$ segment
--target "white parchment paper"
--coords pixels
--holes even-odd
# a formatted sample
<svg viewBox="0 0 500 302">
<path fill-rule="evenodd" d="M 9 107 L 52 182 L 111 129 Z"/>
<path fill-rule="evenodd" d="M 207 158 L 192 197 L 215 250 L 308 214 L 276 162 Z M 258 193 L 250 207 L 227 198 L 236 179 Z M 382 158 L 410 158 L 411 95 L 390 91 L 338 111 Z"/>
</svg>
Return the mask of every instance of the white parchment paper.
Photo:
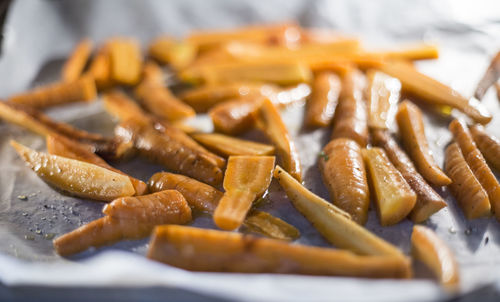
<svg viewBox="0 0 500 302">
<path fill-rule="evenodd" d="M 500 6 L 498 1 L 347 1 L 280 1 L 276 0 L 258 1 L 177 0 L 165 1 L 25 1 L 13 2 L 5 27 L 3 51 L 0 61 L 0 98 L 42 84 L 58 80 L 63 60 L 80 38 L 89 37 L 98 43 L 111 36 L 121 35 L 136 37 L 146 46 L 148 41 L 161 33 L 179 37 L 193 29 L 208 28 L 229 28 L 245 24 L 296 20 L 305 26 L 334 28 L 360 37 L 370 47 L 382 48 L 422 41 L 438 43 L 442 56 L 436 61 L 417 63 L 421 70 L 470 97 L 491 56 L 500 48 Z M 11 138 L 43 151 L 43 139 L 19 128 L 1 123 L 0 131 L 0 281 L 8 285 L 87 286 L 141 286 L 164 285 L 242 301 L 433 301 L 442 299 L 446 295 L 428 277 L 428 273 L 417 266 L 417 281 L 376 281 L 356 279 L 294 276 L 193 273 L 149 261 L 143 257 L 147 247 L 147 240 L 123 242 L 97 251 L 89 251 L 70 259 L 59 258 L 53 251 L 50 237 L 67 232 L 100 216 L 102 204 L 61 195 L 51 189 L 24 165 L 7 143 Z M 462 272 L 462 289 L 466 292 L 485 284 L 500 280 L 500 226 L 493 218 L 468 221 L 464 218 L 448 191 L 439 189 L 450 205 L 431 217 L 427 224 L 451 246 L 459 261 Z M 303 106 L 299 104 L 289 108 L 283 112 L 289 130 L 295 138 L 304 169 L 305 186 L 328 200 L 328 195 L 316 166 L 317 155 L 330 136 L 327 130 L 308 132 L 301 128 Z M 260 207 L 298 227 L 302 234 L 299 243 L 323 246 L 329 246 L 307 220 L 294 209 L 276 182 L 272 183 L 267 202 Z M 80 104 L 51 110 L 50 116 L 88 130 L 108 134 L 112 133 L 114 122 L 103 110 L 100 100 L 89 105 Z M 373 209 L 366 227 L 408 252 L 412 224 L 408 220 L 392 227 L 380 227 Z M 426 114 L 427 135 L 437 160 L 442 164 L 444 147 L 450 140 L 447 122 Z M 139 159 L 117 166 L 144 181 L 163 168 Z M 489 91 L 483 101 L 495 116 L 487 130 L 500 137 L 499 104 L 493 91 Z M 213 228 L 210 217 L 198 217 L 193 225 Z M 205 117 L 195 122 L 211 128 Z M 27 196 L 27 200 L 19 199 L 20 194 Z M 254 133 L 252 137 L 263 139 Z"/>
</svg>

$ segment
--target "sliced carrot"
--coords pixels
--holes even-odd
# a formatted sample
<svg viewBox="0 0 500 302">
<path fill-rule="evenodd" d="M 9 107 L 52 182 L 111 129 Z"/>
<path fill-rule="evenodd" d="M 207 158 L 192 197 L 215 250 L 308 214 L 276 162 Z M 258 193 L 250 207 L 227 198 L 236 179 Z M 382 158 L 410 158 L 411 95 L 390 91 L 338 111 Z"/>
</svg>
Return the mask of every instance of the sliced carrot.
<svg viewBox="0 0 500 302">
<path fill-rule="evenodd" d="M 134 85 L 140 82 L 142 67 L 142 58 L 139 44 L 136 40 L 125 38 L 114 38 L 107 42 L 111 65 L 111 76 L 112 80 L 120 84 L 129 85 Z"/>
<path fill-rule="evenodd" d="M 329 72 L 323 72 L 316 75 L 315 76 L 312 89 L 312 93 L 306 104 L 305 120 L 305 124 L 310 127 L 325 127 L 329 125 L 333 117 L 336 108 L 341 87 L 340 78 L 335 73 Z"/>
<path fill-rule="evenodd" d="M 397 108 L 397 104 L 399 101 L 401 86 L 400 81 L 383 73 L 373 70 L 367 71 L 368 85 L 367 93 L 368 113 L 368 125 L 370 128 L 385 129 L 389 129 L 393 122 Z"/>
<path fill-rule="evenodd" d="M 87 38 L 80 41 L 72 52 L 70 56 L 63 66 L 62 73 L 62 80 L 65 82 L 71 82 L 77 80 L 81 76 L 85 66 L 91 54 L 93 45 L 92 41 Z"/>
<path fill-rule="evenodd" d="M 220 134 L 212 133 L 196 133 L 191 135 L 194 139 L 209 149 L 215 152 L 224 156 L 243 155 L 252 155 L 256 156 L 263 155 L 272 155 L 275 149 L 273 146 L 236 138 Z"/>
</svg>

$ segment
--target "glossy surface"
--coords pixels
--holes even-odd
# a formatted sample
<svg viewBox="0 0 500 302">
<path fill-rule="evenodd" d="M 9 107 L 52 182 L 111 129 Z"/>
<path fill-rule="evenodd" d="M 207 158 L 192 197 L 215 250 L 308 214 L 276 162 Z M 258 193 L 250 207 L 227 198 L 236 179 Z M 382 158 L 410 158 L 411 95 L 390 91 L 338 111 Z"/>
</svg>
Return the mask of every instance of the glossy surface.
<svg viewBox="0 0 500 302">
<path fill-rule="evenodd" d="M 233 101 L 229 101 L 215 106 L 209 111 L 209 116 L 211 117 L 215 131 L 225 134 L 232 135 L 240 134 L 254 127 L 258 110 L 259 110 L 259 104 L 262 102 L 248 99 L 238 99 Z"/>
<path fill-rule="evenodd" d="M 478 99 L 481 100 L 484 96 L 487 90 L 500 79 L 500 53 L 499 51 L 491 61 L 489 66 L 485 72 L 483 76 L 479 82 L 476 88 L 474 96 Z"/>
<path fill-rule="evenodd" d="M 241 155 L 252 155 L 256 156 L 263 155 L 272 155 L 275 150 L 274 146 L 236 138 L 233 137 L 215 133 L 197 133 L 190 136 L 209 149 L 224 156 Z"/>
<path fill-rule="evenodd" d="M 484 157 L 490 165 L 493 168 L 497 171 L 500 171 L 500 140 L 496 137 L 487 133 L 485 129 L 481 126 L 477 125 L 470 126 L 470 132 L 473 138 L 475 143 L 481 152 Z"/>
<path fill-rule="evenodd" d="M 341 80 L 335 73 L 329 72 L 322 72 L 315 75 L 312 87 L 312 93 L 306 103 L 305 120 L 305 125 L 311 127 L 325 127 L 329 125 L 333 117 L 340 93 L 341 87 Z"/>
<path fill-rule="evenodd" d="M 111 79 L 119 84 L 132 85 L 139 83 L 142 69 L 142 57 L 139 44 L 136 40 L 128 38 L 112 38 L 107 44 L 110 60 Z"/>
<path fill-rule="evenodd" d="M 371 69 L 367 74 L 368 85 L 367 90 L 368 125 L 370 128 L 381 129 L 388 129 L 392 126 L 397 108 L 397 104 L 399 101 L 401 89 L 401 82 L 397 79 L 380 72 Z"/>
<path fill-rule="evenodd" d="M 292 241 L 300 237 L 300 232 L 298 229 L 279 218 L 275 217 L 268 213 L 256 210 L 254 210 L 249 212 L 243 223 L 244 227 L 255 233 L 264 235 L 271 238 L 283 240 Z"/>
</svg>

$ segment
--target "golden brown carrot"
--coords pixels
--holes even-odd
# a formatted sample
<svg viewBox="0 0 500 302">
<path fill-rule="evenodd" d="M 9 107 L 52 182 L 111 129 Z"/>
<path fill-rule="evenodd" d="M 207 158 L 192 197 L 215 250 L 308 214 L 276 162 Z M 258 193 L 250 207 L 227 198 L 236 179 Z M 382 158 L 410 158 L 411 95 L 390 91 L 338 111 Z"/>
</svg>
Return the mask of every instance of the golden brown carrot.
<svg viewBox="0 0 500 302">
<path fill-rule="evenodd" d="M 405 99 L 400 105 L 396 116 L 401 138 L 406 150 L 415 163 L 418 170 L 427 181 L 438 186 L 444 186 L 450 184 L 451 180 L 446 175 L 437 164 L 432 156 L 432 152 L 429 147 L 425 134 L 424 124 L 421 111 L 413 104 L 409 101 Z"/>
<path fill-rule="evenodd" d="M 142 74 L 142 82 L 154 83 L 160 85 L 165 85 L 165 78 L 161 67 L 153 61 L 149 60 L 150 61 L 146 61 L 143 65 Z"/>
<path fill-rule="evenodd" d="M 139 44 L 136 40 L 125 38 L 112 38 L 107 44 L 110 59 L 111 75 L 112 80 L 118 83 L 126 85 L 134 85 L 140 82 L 142 67 L 142 58 Z"/>
<path fill-rule="evenodd" d="M 342 90 L 333 121 L 332 139 L 339 138 L 348 138 L 353 140 L 363 147 L 367 144 L 368 140 L 367 117 L 366 105 L 363 96 L 364 85 L 365 85 L 364 77 L 358 70 L 353 70 L 344 75 L 342 81 Z"/>
<path fill-rule="evenodd" d="M 116 118 L 121 121 L 125 121 L 131 119 L 139 120 L 145 123 L 149 123 L 151 118 L 138 104 L 128 97 L 123 93 L 117 90 L 114 90 L 103 95 L 104 106 L 105 110 Z"/>
<path fill-rule="evenodd" d="M 111 78 L 111 62 L 109 54 L 109 48 L 104 44 L 97 52 L 91 62 L 87 74 L 94 78 L 97 89 L 101 91 L 106 89 L 112 86 L 113 82 Z"/>
<path fill-rule="evenodd" d="M 298 229 L 284 221 L 279 218 L 275 217 L 270 214 L 266 212 L 255 210 L 251 210 L 248 214 L 243 224 L 247 229 L 255 233 L 261 234 L 271 238 L 283 240 L 292 241 L 300 237 L 300 232 Z"/>
<path fill-rule="evenodd" d="M 404 219 L 410 212 L 413 208 L 416 202 L 417 197 L 415 193 L 408 184 L 401 174 L 388 159 L 383 149 L 376 148 L 363 149 L 362 154 L 369 172 L 371 183 L 375 193 L 375 200 L 377 204 L 377 210 L 380 220 L 382 226 L 392 225 L 397 223 Z"/>
<path fill-rule="evenodd" d="M 411 239 L 413 257 L 419 260 L 431 269 L 438 279 L 441 284 L 448 290 L 454 291 L 458 289 L 460 281 L 459 267 L 457 262 L 453 253 L 445 243 L 429 228 L 417 225 L 413 227 Z"/>
<path fill-rule="evenodd" d="M 453 143 L 447 147 L 445 154 L 445 170 L 452 180 L 452 182 L 449 186 L 451 191 L 465 215 L 469 219 L 474 219 L 490 215 L 491 207 L 487 192 L 483 188 L 471 169 L 468 165 L 460 149 L 456 143 Z"/>
<path fill-rule="evenodd" d="M 223 184 L 225 192 L 213 214 L 215 223 L 219 228 L 227 230 L 233 230 L 240 227 L 254 200 L 265 192 L 270 184 L 274 167 L 275 160 L 274 156 L 231 156 L 228 161 Z"/>
<path fill-rule="evenodd" d="M 148 81 L 143 81 L 134 91 L 137 98 L 147 110 L 155 115 L 167 120 L 172 121 L 179 120 L 194 116 L 196 114 L 193 108 L 176 98 L 168 88 L 162 85 Z"/>
<path fill-rule="evenodd" d="M 256 156 L 263 155 L 272 155 L 275 149 L 273 146 L 240 139 L 220 134 L 212 133 L 195 133 L 190 136 L 209 149 L 224 156 L 243 155 L 252 155 Z"/>
<path fill-rule="evenodd" d="M 329 72 L 321 72 L 315 76 L 312 87 L 312 93 L 306 104 L 305 120 L 305 124 L 310 127 L 325 127 L 329 125 L 334 114 L 340 92 L 341 86 L 340 78 L 335 73 Z"/>
<path fill-rule="evenodd" d="M 498 181 L 487 164 L 484 158 L 474 142 L 472 137 L 467 127 L 464 123 L 457 120 L 455 120 L 450 123 L 449 128 L 467 163 L 480 183 L 487 193 L 491 205 L 491 209 L 499 221 L 500 219 L 500 185 Z"/>
<path fill-rule="evenodd" d="M 374 52 L 370 54 L 374 55 L 378 55 L 388 59 L 397 60 L 401 60 L 412 61 L 417 60 L 436 59 L 439 57 L 439 53 L 438 48 L 434 45 L 425 44 L 416 45 L 407 47 L 402 47 L 397 50 L 390 50 L 388 51 Z"/>
<path fill-rule="evenodd" d="M 474 95 L 477 99 L 481 100 L 488 89 L 495 83 L 499 80 L 500 76 L 500 50 L 492 60 L 490 64 L 485 73 L 478 84 Z"/>
<path fill-rule="evenodd" d="M 474 125 L 470 127 L 470 131 L 474 141 L 484 157 L 488 162 L 495 170 L 500 171 L 500 157 L 498 156 L 500 153 L 500 140 L 494 136 L 488 134 L 482 126 L 478 125 Z"/>
<path fill-rule="evenodd" d="M 62 70 L 62 80 L 65 82 L 71 82 L 76 80 L 80 77 L 89 58 L 91 54 L 93 45 L 92 41 L 87 38 L 80 41 L 73 51 L 69 58 L 65 63 Z"/>
<path fill-rule="evenodd" d="M 332 141 L 324 147 L 319 160 L 319 166 L 323 180 L 330 194 L 330 198 L 334 204 L 351 215 L 355 221 L 363 225 L 367 219 L 367 214 L 370 202 L 369 189 L 367 181 L 365 168 L 361 154 L 361 150 L 358 144 L 352 140 L 341 138 Z"/>
<path fill-rule="evenodd" d="M 55 239 L 53 243 L 57 253 L 61 255 L 66 256 L 78 253 L 92 247 L 98 247 L 111 244 L 124 239 L 140 239 L 148 236 L 156 225 L 171 223 L 177 223 L 182 224 L 191 221 L 191 211 L 182 195 L 176 191 L 170 190 L 137 197 L 121 198 L 115 200 L 104 207 L 103 212 L 106 216 L 93 221 Z"/>
<path fill-rule="evenodd" d="M 397 248 L 384 240 L 378 237 L 351 219 L 350 215 L 339 208 L 326 201 L 309 191 L 286 172 L 281 167 L 277 166 L 274 172 L 274 176 L 279 182 L 294 205 L 313 225 L 325 238 L 337 247 L 343 249 L 347 249 L 355 253 L 363 255 L 368 255 L 389 256 L 402 258 L 406 258 L 402 252 Z"/>
<path fill-rule="evenodd" d="M 93 164 L 36 151 L 19 144 L 11 140 L 11 144 L 20 156 L 35 173 L 43 180 L 50 185 L 76 196 L 86 198 L 102 201 L 110 201 L 116 198 L 124 196 L 130 196 L 135 194 L 135 190 L 129 178 L 128 177 Z"/>
<path fill-rule="evenodd" d="M 292 244 L 277 240 L 268 239 L 228 232 L 176 226 L 162 226 L 155 229 L 148 253 L 148 258 L 185 269 L 199 271 L 215 271 L 253 273 L 288 273 L 318 275 L 340 275 L 344 276 L 402 278 L 408 277 L 408 269 L 405 260 L 396 257 L 358 256 L 346 251 Z"/>
<path fill-rule="evenodd" d="M 368 115 L 368 126 L 373 129 L 389 129 L 394 120 L 394 116 L 397 109 L 396 105 L 399 100 L 401 85 L 400 81 L 383 73 L 373 70 L 367 71 L 368 85 L 367 93 Z"/>
<path fill-rule="evenodd" d="M 425 221 L 433 214 L 447 205 L 440 195 L 429 185 L 417 171 L 413 163 L 404 151 L 400 149 L 397 143 L 386 130 L 375 129 L 372 133 L 372 140 L 375 145 L 384 149 L 388 157 L 392 163 L 399 171 L 410 186 L 417 195 L 417 200 L 415 205 L 409 216 L 413 222 L 418 223 Z"/>
<path fill-rule="evenodd" d="M 149 47 L 149 55 L 156 60 L 164 64 L 169 64 L 177 70 L 181 70 L 187 66 L 195 59 L 198 50 L 195 44 L 184 41 L 177 41 L 168 37 L 159 37 L 152 42 Z"/>
<path fill-rule="evenodd" d="M 297 180 L 301 181 L 302 177 L 301 166 L 299 156 L 294 143 L 291 138 L 285 125 L 278 111 L 269 99 L 264 99 L 258 112 L 258 119 L 257 117 L 258 126 L 267 136 L 276 148 L 276 151 L 285 169 L 294 176 Z"/>
<path fill-rule="evenodd" d="M 50 135 L 46 137 L 46 144 L 48 153 L 93 164 L 107 169 L 127 176 L 129 177 L 136 192 L 135 195 L 142 195 L 146 193 L 147 189 L 147 185 L 141 180 L 134 178 L 111 166 L 92 151 L 92 146 L 81 143 L 59 135 Z"/>
<path fill-rule="evenodd" d="M 456 91 L 438 81 L 419 72 L 412 66 L 405 62 L 391 61 L 379 65 L 378 69 L 389 75 L 397 78 L 401 81 L 404 91 L 416 96 L 430 104 L 437 105 L 445 105 L 460 110 L 476 122 L 484 124 L 488 123 L 492 118 L 485 108 L 474 99 L 468 100 L 462 96 Z"/>
<path fill-rule="evenodd" d="M 495 83 L 495 86 L 497 94 L 497 98 L 500 102 L 500 82 L 496 82 L 498 83 Z"/>
<path fill-rule="evenodd" d="M 250 99 L 238 99 L 236 100 L 222 103 L 213 107 L 209 112 L 211 118 L 214 126 L 215 131 L 229 135 L 235 135 L 240 134 L 254 127 L 259 106 L 263 99 L 257 100 L 257 101 Z"/>
<path fill-rule="evenodd" d="M 94 101 L 96 98 L 96 87 L 93 78 L 88 76 L 84 76 L 72 82 L 61 82 L 45 86 L 38 87 L 33 90 L 12 96 L 8 99 L 8 103 L 19 104 L 41 109 L 71 103 L 83 101 Z"/>
</svg>

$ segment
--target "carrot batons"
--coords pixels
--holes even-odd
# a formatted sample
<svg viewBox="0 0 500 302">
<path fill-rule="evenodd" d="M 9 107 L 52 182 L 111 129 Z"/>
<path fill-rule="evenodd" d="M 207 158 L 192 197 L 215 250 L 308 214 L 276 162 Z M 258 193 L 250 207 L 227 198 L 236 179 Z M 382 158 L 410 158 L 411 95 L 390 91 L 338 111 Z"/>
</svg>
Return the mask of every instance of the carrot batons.
<svg viewBox="0 0 500 302">
<path fill-rule="evenodd" d="M 71 82 L 76 80 L 80 77 L 89 58 L 91 54 L 92 50 L 93 42 L 89 39 L 83 39 L 77 45 L 68 59 L 65 63 L 62 70 L 62 80 L 65 82 Z"/>
<path fill-rule="evenodd" d="M 398 103 L 400 95 L 401 85 L 400 81 L 383 73 L 373 70 L 367 71 L 368 85 L 367 93 L 368 115 L 368 125 L 372 130 L 373 128 L 380 129 L 389 129 L 393 121 L 396 110 L 396 104 Z"/>
<path fill-rule="evenodd" d="M 196 45 L 182 41 L 177 41 L 171 38 L 167 37 L 158 37 L 149 45 L 149 49 L 148 54 L 154 59 L 164 64 L 169 64 L 176 69 L 179 70 L 187 66 L 194 60 L 197 53 L 197 49 Z"/>
<path fill-rule="evenodd" d="M 363 96 L 363 91 L 365 87 L 365 80 L 363 74 L 356 70 L 352 70 L 344 75 L 342 81 L 342 89 L 340 98 L 335 113 L 333 121 L 332 139 L 341 138 L 348 138 L 353 140 L 359 144 L 362 147 L 366 146 L 368 139 L 367 116 L 366 105 Z"/>
<path fill-rule="evenodd" d="M 214 221 L 216 225 L 222 229 L 229 230 L 233 230 L 239 227 L 242 223 L 254 200 L 266 191 L 272 179 L 272 172 L 274 168 L 275 158 L 272 156 L 231 156 L 228 161 L 223 184 L 225 192 L 214 212 Z"/>
<path fill-rule="evenodd" d="M 445 105 L 460 110 L 476 122 L 484 124 L 488 123 L 492 118 L 485 108 L 474 99 L 468 100 L 462 96 L 456 91 L 434 79 L 423 74 L 418 71 L 412 66 L 405 62 L 391 61 L 379 65 L 378 69 L 389 75 L 397 78 L 401 81 L 404 91 L 416 96 L 430 104 L 437 105 Z"/>
<path fill-rule="evenodd" d="M 103 45 L 97 52 L 90 63 L 89 69 L 87 73 L 93 78 L 94 78 L 96 86 L 100 91 L 108 88 L 112 86 L 113 82 L 111 78 L 111 61 L 109 53 L 109 48 L 107 45 Z"/>
<path fill-rule="evenodd" d="M 243 155 L 255 156 L 272 155 L 275 149 L 273 146 L 240 139 L 220 134 L 212 133 L 195 133 L 190 136 L 209 149 L 224 156 Z"/>
<path fill-rule="evenodd" d="M 80 161 L 36 151 L 19 144 L 11 140 L 11 144 L 31 169 L 43 180 L 50 185 L 76 196 L 86 198 L 103 201 L 110 201 L 119 197 L 135 195 L 135 191 L 129 177 L 95 165 Z"/>
<path fill-rule="evenodd" d="M 493 136 L 486 133 L 485 129 L 481 126 L 477 125 L 473 125 L 470 129 L 470 132 L 474 140 L 474 141 L 484 157 L 488 162 L 495 170 L 500 171 L 500 140 Z"/>
<path fill-rule="evenodd" d="M 477 99 L 481 100 L 488 89 L 499 80 L 500 76 L 500 52 L 498 52 L 491 62 L 485 73 L 478 84 L 474 95 Z"/>
<path fill-rule="evenodd" d="M 262 100 L 244 99 L 240 99 L 223 103 L 222 103 L 212 108 L 209 112 L 211 118 L 214 126 L 214 130 L 218 132 L 230 135 L 236 135 L 244 132 L 250 129 L 254 126 L 261 101 Z"/>
<path fill-rule="evenodd" d="M 457 262 L 453 253 L 439 237 L 429 228 L 417 225 L 413 227 L 411 239 L 412 253 L 413 257 L 421 261 L 432 270 L 442 285 L 448 290 L 454 291 L 458 289 L 460 281 L 459 267 Z"/>
<path fill-rule="evenodd" d="M 319 160 L 319 166 L 323 180 L 330 194 L 330 198 L 335 205 L 350 214 L 357 223 L 362 224 L 366 222 L 370 200 L 369 191 L 364 163 L 361 154 L 361 149 L 355 141 L 349 139 L 341 138 L 332 141 L 324 147 Z"/>
<path fill-rule="evenodd" d="M 406 261 L 400 258 L 372 256 L 358 256 L 346 251 L 292 244 L 281 241 L 228 232 L 176 226 L 160 226 L 155 229 L 148 253 L 148 258 L 188 270 L 203 271 L 214 271 L 252 273 L 279 273 L 321 275 L 339 275 L 343 276 L 401 278 L 407 277 L 407 270 Z"/>
<path fill-rule="evenodd" d="M 27 92 L 12 96 L 8 100 L 9 103 L 19 104 L 41 109 L 65 104 L 83 101 L 92 101 L 96 99 L 96 87 L 93 78 L 88 76 L 83 76 L 72 82 L 61 82 L 39 87 Z"/>
<path fill-rule="evenodd" d="M 312 87 L 312 93 L 306 104 L 305 120 L 305 124 L 310 127 L 325 127 L 329 125 L 332 119 L 334 114 L 341 88 L 341 82 L 339 78 L 335 73 L 329 72 L 321 72 L 315 76 Z"/>
<path fill-rule="evenodd" d="M 375 193 L 375 200 L 377 204 L 377 209 L 381 224 L 384 226 L 396 224 L 405 218 L 413 208 L 416 202 L 417 197 L 415 193 L 407 183 L 399 171 L 393 165 L 389 160 L 383 150 L 379 148 L 373 148 L 361 150 L 370 176 L 370 180 Z"/>
<path fill-rule="evenodd" d="M 264 99 L 262 104 L 258 111 L 257 125 L 267 136 L 276 148 L 276 152 L 280 159 L 285 170 L 294 176 L 297 180 L 301 181 L 302 177 L 301 166 L 299 156 L 294 143 L 291 138 L 285 125 L 278 111 L 269 99 Z"/>
<path fill-rule="evenodd" d="M 191 211 L 184 197 L 178 192 L 173 190 L 169 190 L 148 195 L 120 198 L 114 200 L 103 208 L 103 212 L 106 216 L 91 222 L 73 231 L 56 238 L 53 242 L 55 248 L 58 254 L 66 256 L 81 252 L 91 247 L 98 247 L 110 244 L 123 239 L 140 239 L 148 236 L 156 225 L 167 224 L 184 224 L 192 220 Z"/>
<path fill-rule="evenodd" d="M 491 205 L 491 209 L 500 222 L 500 185 L 498 181 L 487 164 L 484 158 L 474 142 L 472 137 L 467 127 L 464 123 L 457 120 L 455 120 L 450 123 L 449 127 L 455 141 L 459 147 L 467 163 L 481 185 L 487 193 Z"/>
<path fill-rule="evenodd" d="M 387 156 L 395 167 L 396 167 L 413 190 L 417 196 L 417 200 L 415 205 L 409 216 L 413 222 L 418 223 L 425 221 L 433 214 L 447 205 L 440 195 L 429 185 L 417 171 L 413 163 L 403 150 L 401 150 L 397 143 L 386 130 L 375 129 L 372 133 L 372 139 L 374 144 L 379 147 L 383 148 Z"/>
<path fill-rule="evenodd" d="M 284 221 L 279 218 L 275 217 L 270 214 L 266 212 L 255 210 L 251 210 L 244 221 L 243 224 L 247 229 L 255 233 L 261 234 L 271 238 L 290 241 L 294 240 L 300 237 L 300 232 L 298 229 Z"/>
<path fill-rule="evenodd" d="M 487 192 L 483 188 L 471 169 L 468 165 L 460 149 L 456 143 L 453 143 L 447 147 L 445 154 L 445 170 L 452 180 L 452 182 L 449 186 L 452 193 L 458 202 L 465 216 L 469 219 L 474 219 L 490 215 L 490 211 L 491 207 Z"/>
<path fill-rule="evenodd" d="M 406 100 L 400 105 L 396 116 L 401 138 L 405 148 L 415 163 L 418 170 L 426 180 L 435 185 L 440 186 L 444 186 L 450 184 L 451 180 L 446 175 L 439 167 L 432 156 L 425 134 L 424 125 L 421 112 L 417 106 Z"/>
<path fill-rule="evenodd" d="M 157 64 L 153 61 L 149 60 L 143 64 L 142 75 L 142 79 L 141 83 L 147 82 L 148 83 L 153 83 L 161 86 L 165 84 L 165 77 L 162 68 Z"/>
<path fill-rule="evenodd" d="M 108 49 L 110 58 L 111 76 L 112 80 L 119 84 L 130 85 L 136 85 L 140 80 L 142 69 L 142 56 L 138 42 L 132 39 L 124 38 L 115 38 L 107 42 L 106 46 Z"/>
</svg>

